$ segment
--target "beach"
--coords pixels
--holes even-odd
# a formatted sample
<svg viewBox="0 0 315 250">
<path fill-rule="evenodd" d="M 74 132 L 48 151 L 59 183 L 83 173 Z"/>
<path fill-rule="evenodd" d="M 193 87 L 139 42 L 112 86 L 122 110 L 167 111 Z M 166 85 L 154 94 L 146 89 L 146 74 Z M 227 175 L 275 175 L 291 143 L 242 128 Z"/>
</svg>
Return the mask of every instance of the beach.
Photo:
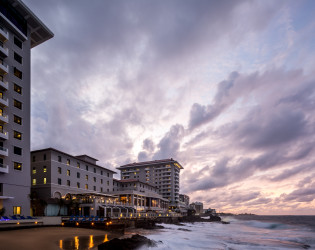
<svg viewBox="0 0 315 250">
<path fill-rule="evenodd" d="M 21 249 L 26 250 L 42 250 L 71 249 L 97 249 L 97 245 L 102 243 L 115 237 L 119 237 L 120 235 L 100 230 L 86 229 L 82 228 L 58 227 L 40 227 L 42 228 L 21 229 L 17 230 L 1 231 L 0 234 L 0 250 L 17 250 Z"/>
</svg>

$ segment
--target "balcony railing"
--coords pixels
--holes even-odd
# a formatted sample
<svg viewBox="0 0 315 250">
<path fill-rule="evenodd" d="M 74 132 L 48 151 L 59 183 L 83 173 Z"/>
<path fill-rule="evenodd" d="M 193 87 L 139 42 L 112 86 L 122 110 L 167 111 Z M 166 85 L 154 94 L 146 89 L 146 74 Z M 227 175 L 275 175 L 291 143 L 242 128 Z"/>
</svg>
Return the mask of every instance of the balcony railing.
<svg viewBox="0 0 315 250">
<path fill-rule="evenodd" d="M 9 68 L 7 64 L 1 60 L 0 61 L 0 73 L 5 74 L 7 74 L 9 72 Z"/>
<path fill-rule="evenodd" d="M 8 90 L 9 84 L 8 86 L 8 82 L 2 79 L 0 79 L 0 89 L 4 90 Z"/>
<path fill-rule="evenodd" d="M 9 103 L 8 98 L 0 97 L 0 104 L 1 106 L 5 106 L 8 107 L 9 105 Z"/>
<path fill-rule="evenodd" d="M 9 172 L 9 168 L 8 165 L 0 164 L 0 173 L 8 173 Z"/>
<path fill-rule="evenodd" d="M 8 149 L 3 147 L 0 147 L 0 155 L 7 156 L 8 156 Z"/>
<path fill-rule="evenodd" d="M 0 122 L 4 123 L 8 123 L 8 116 L 3 114 L 4 113 L 1 114 L 0 112 Z"/>
<path fill-rule="evenodd" d="M 9 133 L 3 130 L 1 131 L 0 129 L 0 138 L 5 139 L 7 140 L 8 138 Z"/>
<path fill-rule="evenodd" d="M 9 34 L 1 25 L 0 28 L 0 41 L 4 42 L 8 40 L 9 38 Z"/>
<path fill-rule="evenodd" d="M 9 56 L 8 55 L 8 51 L 9 52 L 8 48 L 4 47 L 5 46 L 1 43 L 3 42 L 0 42 L 0 56 L 5 57 Z"/>
</svg>

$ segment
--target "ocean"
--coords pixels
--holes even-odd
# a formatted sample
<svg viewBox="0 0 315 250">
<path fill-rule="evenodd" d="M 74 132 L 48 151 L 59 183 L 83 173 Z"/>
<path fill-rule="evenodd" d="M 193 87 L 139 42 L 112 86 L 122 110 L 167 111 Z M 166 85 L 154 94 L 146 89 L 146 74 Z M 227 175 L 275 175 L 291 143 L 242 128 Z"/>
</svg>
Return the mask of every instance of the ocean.
<svg viewBox="0 0 315 250">
<path fill-rule="evenodd" d="M 177 249 L 181 250 L 200 249 L 210 249 L 239 250 L 250 249 L 257 250 L 262 249 L 266 250 L 295 249 L 315 249 L 315 216 L 257 216 L 247 215 L 249 216 L 222 217 L 223 221 L 229 222 L 231 224 L 224 224 L 211 222 L 183 223 L 182 225 L 162 224 L 165 228 L 143 232 L 147 238 L 158 241 L 157 247 L 147 248 L 141 248 L 141 250 L 148 249 Z"/>
</svg>

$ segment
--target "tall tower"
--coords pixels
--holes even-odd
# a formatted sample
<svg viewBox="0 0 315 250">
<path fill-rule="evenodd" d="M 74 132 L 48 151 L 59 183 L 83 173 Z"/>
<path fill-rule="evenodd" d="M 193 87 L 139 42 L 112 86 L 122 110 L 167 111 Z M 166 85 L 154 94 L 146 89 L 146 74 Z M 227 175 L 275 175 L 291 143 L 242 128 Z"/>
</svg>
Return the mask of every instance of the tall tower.
<svg viewBox="0 0 315 250">
<path fill-rule="evenodd" d="M 30 201 L 29 197 L 31 180 L 30 175 L 30 99 L 31 90 L 30 75 L 31 71 L 30 66 L 30 50 L 36 46 L 53 37 L 53 34 L 34 14 L 21 0 L 0 0 L 0 209 L 5 208 L 7 215 L 17 214 L 30 215 Z"/>
</svg>

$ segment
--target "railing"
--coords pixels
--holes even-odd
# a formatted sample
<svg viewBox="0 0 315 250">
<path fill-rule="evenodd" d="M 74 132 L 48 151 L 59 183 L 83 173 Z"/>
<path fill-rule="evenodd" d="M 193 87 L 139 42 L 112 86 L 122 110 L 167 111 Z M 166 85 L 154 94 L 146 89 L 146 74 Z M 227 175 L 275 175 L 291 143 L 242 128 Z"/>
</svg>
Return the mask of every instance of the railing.
<svg viewBox="0 0 315 250">
<path fill-rule="evenodd" d="M 8 150 L 8 149 L 0 146 L 0 151 L 2 151 L 7 152 Z"/>
</svg>

